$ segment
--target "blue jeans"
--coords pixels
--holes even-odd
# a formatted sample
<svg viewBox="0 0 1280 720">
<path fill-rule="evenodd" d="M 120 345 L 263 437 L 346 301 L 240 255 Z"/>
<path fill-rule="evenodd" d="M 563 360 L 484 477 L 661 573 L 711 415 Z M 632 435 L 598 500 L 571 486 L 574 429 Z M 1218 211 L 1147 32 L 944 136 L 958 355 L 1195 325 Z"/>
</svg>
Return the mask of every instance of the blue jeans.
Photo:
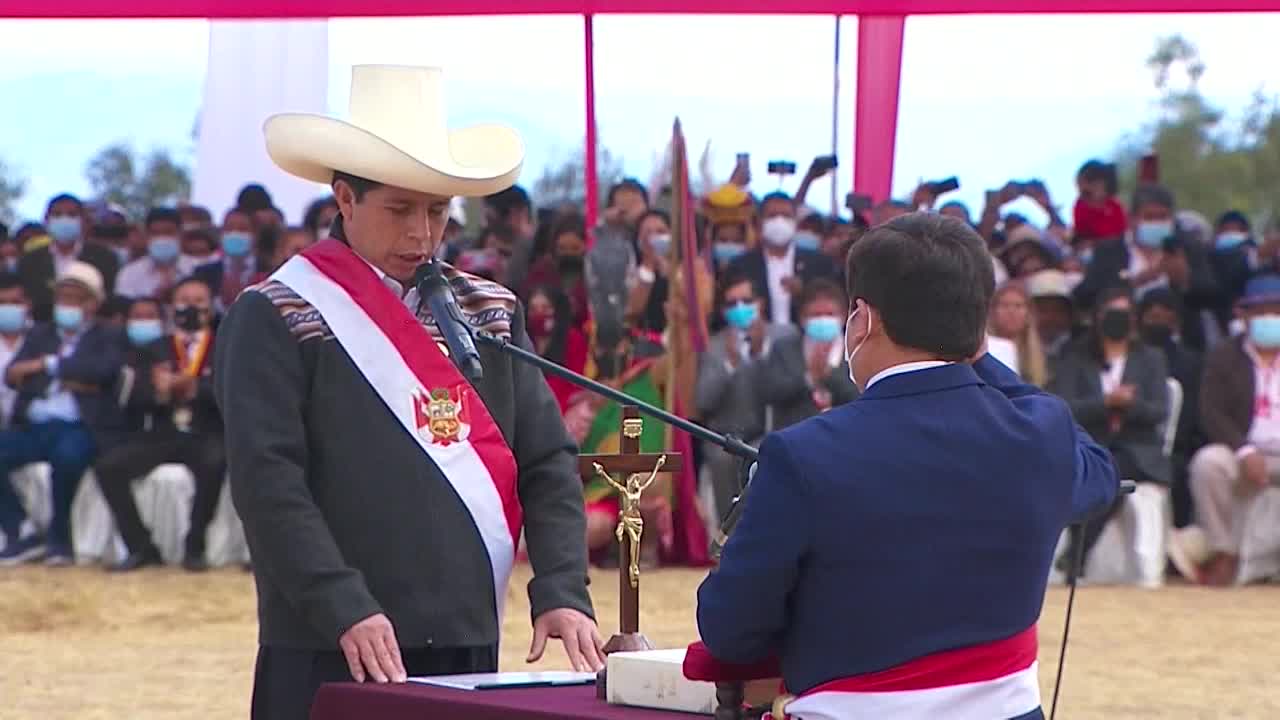
<svg viewBox="0 0 1280 720">
<path fill-rule="evenodd" d="M 27 464 L 45 461 L 52 466 L 52 519 L 49 531 L 50 544 L 67 549 L 71 548 L 70 518 L 72 505 L 80 480 L 93 461 L 96 451 L 94 439 L 87 426 L 79 422 L 52 421 L 18 427 L 0 433 L 0 527 L 11 540 L 17 538 L 26 513 L 9 479 L 9 474 Z"/>
</svg>

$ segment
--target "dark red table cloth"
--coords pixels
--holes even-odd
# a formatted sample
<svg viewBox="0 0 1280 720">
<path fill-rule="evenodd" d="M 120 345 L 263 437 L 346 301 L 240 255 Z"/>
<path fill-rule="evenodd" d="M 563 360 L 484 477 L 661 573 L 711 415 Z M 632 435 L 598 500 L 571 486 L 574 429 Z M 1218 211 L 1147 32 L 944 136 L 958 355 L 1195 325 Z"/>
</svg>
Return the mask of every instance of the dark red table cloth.
<svg viewBox="0 0 1280 720">
<path fill-rule="evenodd" d="M 393 685 L 334 683 L 321 686 L 312 708 L 311 720 L 362 720 L 369 718 L 388 720 L 675 720 L 710 716 L 610 705 L 596 698 L 595 686 L 469 691 L 412 683 Z"/>
</svg>

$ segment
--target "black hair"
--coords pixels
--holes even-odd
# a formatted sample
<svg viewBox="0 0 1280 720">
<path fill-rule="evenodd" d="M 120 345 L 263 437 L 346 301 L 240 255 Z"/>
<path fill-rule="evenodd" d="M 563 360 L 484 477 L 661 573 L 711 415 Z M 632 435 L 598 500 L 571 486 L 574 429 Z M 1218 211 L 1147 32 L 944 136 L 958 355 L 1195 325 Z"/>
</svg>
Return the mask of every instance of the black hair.
<svg viewBox="0 0 1280 720">
<path fill-rule="evenodd" d="M 528 211 L 532 214 L 532 206 L 528 193 L 517 184 L 503 190 L 485 197 L 484 204 L 495 211 L 499 219 L 506 221 L 511 212 L 522 209 Z"/>
<path fill-rule="evenodd" d="M 794 198 L 786 193 L 781 191 L 775 191 L 769 193 L 759 200 L 758 207 L 761 212 L 767 203 L 771 201 L 778 200 L 783 201 L 790 205 L 793 209 L 797 206 Z"/>
<path fill-rule="evenodd" d="M 371 180 L 341 171 L 335 170 L 332 177 L 331 185 L 335 185 L 340 181 L 344 182 L 352 188 L 356 203 L 362 201 L 367 193 L 382 186 L 382 184 Z"/>
<path fill-rule="evenodd" d="M 263 186 L 255 183 L 244 186 L 238 194 L 236 204 L 237 208 L 249 214 L 258 210 L 270 208 L 274 205 L 271 196 Z"/>
<path fill-rule="evenodd" d="M 912 213 L 898 217 L 871 230 L 854 245 L 846 261 L 848 298 L 862 300 L 878 311 L 886 334 L 896 345 L 922 351 L 942 360 L 960 361 L 974 356 L 985 337 L 989 305 L 994 292 L 994 269 L 984 241 L 969 225 L 955 218 L 930 213 Z"/>
<path fill-rule="evenodd" d="M 744 271 L 740 270 L 726 272 L 719 282 L 719 286 L 716 297 L 717 311 L 722 310 L 725 295 L 731 289 L 745 282 L 751 286 L 753 296 L 758 294 L 751 275 Z"/>
<path fill-rule="evenodd" d="M 193 217 L 201 221 L 212 224 L 212 216 L 209 210 L 203 206 L 193 205 L 189 205 L 178 209 L 180 217 L 184 215 Z"/>
<path fill-rule="evenodd" d="M 57 195 L 50 199 L 46 207 L 46 217 L 50 213 L 55 205 L 63 201 L 69 201 L 75 204 L 78 211 L 83 211 L 83 202 L 77 197 L 67 193 L 63 193 Z"/>
<path fill-rule="evenodd" d="M 648 196 L 646 187 L 635 178 L 625 178 L 611 186 L 607 194 L 607 206 L 613 206 L 618 193 L 624 191 L 631 191 L 639 193 L 648 206 Z"/>
<path fill-rule="evenodd" d="M 828 221 L 826 217 L 819 213 L 811 213 L 799 221 L 797 225 L 798 230 L 804 230 L 812 232 L 820 236 L 825 236 L 832 225 Z"/>
<path fill-rule="evenodd" d="M 164 304 L 159 297 L 151 296 L 141 296 L 131 299 L 120 296 L 114 296 L 113 300 L 118 298 L 126 301 L 123 312 L 126 316 L 131 313 L 134 308 L 140 305 L 147 304 L 154 305 L 158 312 L 163 316 Z M 115 311 L 119 311 L 120 304 L 118 303 L 111 308 Z M 175 285 L 175 289 L 186 281 L 185 280 Z"/>
<path fill-rule="evenodd" d="M 1130 208 L 1135 212 L 1144 205 L 1154 205 L 1166 208 L 1172 211 L 1176 208 L 1175 197 L 1173 192 L 1165 186 L 1152 183 L 1138 185 L 1132 196 Z"/>
<path fill-rule="evenodd" d="M 1118 178 L 1116 164 L 1108 163 L 1095 159 L 1091 159 L 1082 165 L 1077 174 L 1077 180 L 1085 182 L 1093 182 L 1099 180 L 1104 182 L 1105 190 L 1108 195 L 1114 195 L 1118 190 Z"/>
<path fill-rule="evenodd" d="M 185 240 L 189 238 L 194 238 L 204 242 L 209 246 L 211 251 L 216 251 L 219 246 L 216 234 L 211 229 L 203 227 L 199 227 L 181 231 L 181 239 Z"/>
<path fill-rule="evenodd" d="M 662 220 L 670 229 L 671 223 L 671 218 L 668 212 L 660 208 L 650 208 L 642 215 L 637 223 L 638 228 L 648 217 L 656 217 Z"/>
<path fill-rule="evenodd" d="M 585 218 L 577 212 L 571 212 L 558 217 L 552 227 L 548 241 L 549 245 L 548 250 L 554 255 L 556 251 L 556 242 L 561 235 L 572 233 L 586 241 L 585 226 Z"/>
<path fill-rule="evenodd" d="M 1174 292 L 1169 287 L 1156 287 L 1149 290 L 1142 295 L 1138 308 L 1139 318 L 1153 307 L 1159 306 L 1169 309 L 1181 318 L 1182 312 L 1182 303 Z"/>
<path fill-rule="evenodd" d="M 308 207 L 304 215 L 303 225 L 314 234 L 320 230 L 319 225 L 321 216 L 325 210 L 330 207 L 337 208 L 336 200 L 332 194 L 318 199 L 312 202 Z"/>
<path fill-rule="evenodd" d="M 150 209 L 145 217 L 144 227 L 148 228 L 154 223 L 158 222 L 171 221 L 177 226 L 181 226 L 181 219 L 177 209 L 166 207 L 156 207 Z"/>
<path fill-rule="evenodd" d="M 1252 226 L 1247 216 L 1243 212 L 1233 209 L 1225 212 L 1218 218 L 1215 228 L 1220 228 L 1229 223 L 1234 223 L 1242 225 L 1248 233 L 1252 231 Z"/>
<path fill-rule="evenodd" d="M 848 302 L 845 292 L 838 284 L 831 280 L 824 278 L 820 278 L 808 283 L 804 286 L 799 307 L 803 309 L 813 302 L 822 298 L 830 299 L 847 310 Z"/>
<path fill-rule="evenodd" d="M 1092 311 L 1095 320 L 1093 323 L 1092 332 L 1088 333 L 1085 346 L 1089 354 L 1104 369 L 1110 367 L 1102 347 L 1101 324 L 1098 320 L 1107 311 L 1105 306 L 1112 301 L 1119 299 L 1127 299 L 1132 306 L 1134 298 L 1132 290 L 1128 285 L 1120 284 L 1112 284 L 1100 291 L 1095 300 Z"/>
<path fill-rule="evenodd" d="M 171 299 L 179 289 L 187 285 L 194 284 L 198 284 L 210 292 L 211 298 L 215 296 L 214 290 L 212 286 L 204 277 L 195 275 L 189 275 L 177 281 L 168 292 Z"/>
</svg>

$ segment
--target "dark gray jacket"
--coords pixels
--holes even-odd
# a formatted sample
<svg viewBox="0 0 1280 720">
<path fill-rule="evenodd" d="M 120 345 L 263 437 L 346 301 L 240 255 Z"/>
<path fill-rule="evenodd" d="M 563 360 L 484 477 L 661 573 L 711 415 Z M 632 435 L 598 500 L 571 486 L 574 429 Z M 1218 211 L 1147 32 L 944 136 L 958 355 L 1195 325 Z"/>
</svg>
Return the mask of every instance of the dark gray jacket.
<svg viewBox="0 0 1280 720">
<path fill-rule="evenodd" d="M 216 358 L 216 392 L 225 420 L 231 490 L 253 558 L 257 586 L 261 645 L 332 650 L 341 634 L 358 621 L 382 611 L 390 618 L 402 648 L 481 646 L 498 643 L 491 565 L 479 534 L 464 505 L 439 470 L 391 414 L 313 307 L 280 282 L 269 282 L 242 293 L 220 326 Z M 554 398 L 540 372 L 482 346 L 483 380 L 476 387 L 511 449 L 519 467 L 518 483 L 527 547 L 535 573 L 528 589 L 533 615 L 564 606 L 590 614 L 583 502 L 573 443 L 566 432 Z M 522 312 L 512 297 L 507 312 L 513 337 L 529 348 Z"/>
</svg>

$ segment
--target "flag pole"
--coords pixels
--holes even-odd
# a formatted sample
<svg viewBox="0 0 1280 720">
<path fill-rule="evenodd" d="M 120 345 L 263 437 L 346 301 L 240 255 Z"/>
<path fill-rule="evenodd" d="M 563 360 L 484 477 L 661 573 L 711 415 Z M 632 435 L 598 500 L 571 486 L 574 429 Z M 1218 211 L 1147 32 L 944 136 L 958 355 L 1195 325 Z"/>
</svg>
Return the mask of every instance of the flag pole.
<svg viewBox="0 0 1280 720">
<path fill-rule="evenodd" d="M 832 156 L 838 156 L 838 135 L 840 84 L 841 24 L 841 15 L 837 14 L 835 20 L 832 109 L 831 142 L 831 151 Z M 838 173 L 832 171 L 831 176 L 830 201 L 830 213 L 833 218 L 839 216 L 838 179 Z"/>
</svg>

